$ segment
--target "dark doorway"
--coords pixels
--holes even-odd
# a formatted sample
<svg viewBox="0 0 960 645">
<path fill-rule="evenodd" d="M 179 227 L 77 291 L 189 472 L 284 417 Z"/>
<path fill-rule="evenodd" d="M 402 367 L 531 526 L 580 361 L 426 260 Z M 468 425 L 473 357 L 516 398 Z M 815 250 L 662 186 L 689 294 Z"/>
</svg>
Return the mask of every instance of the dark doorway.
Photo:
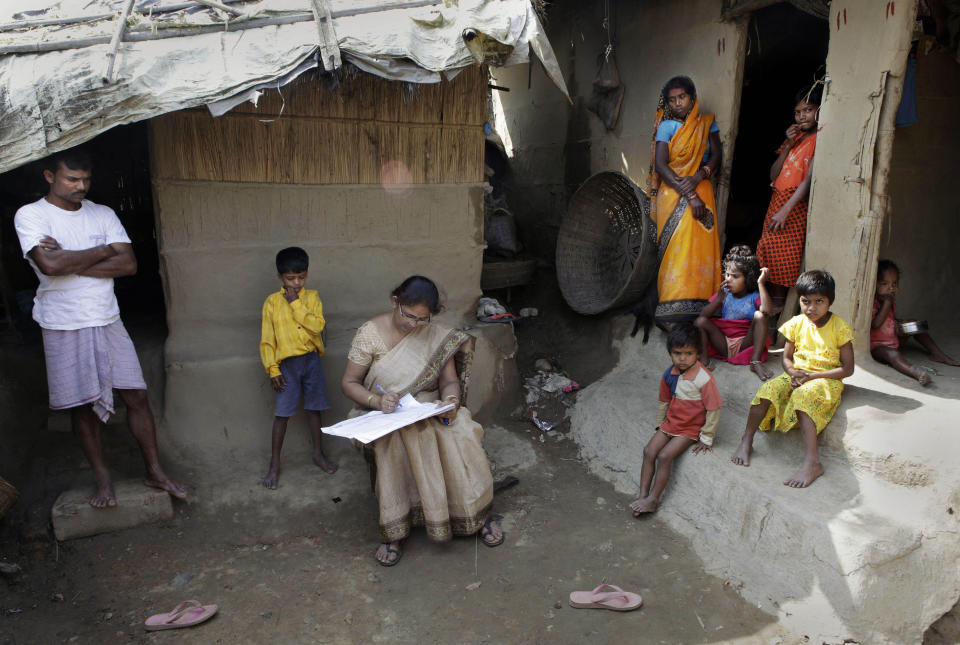
<svg viewBox="0 0 960 645">
<path fill-rule="evenodd" d="M 165 325 L 165 305 L 159 271 L 159 261 L 155 229 L 150 173 L 147 122 L 113 128 L 83 145 L 94 158 L 93 181 L 88 199 L 114 209 L 130 237 L 138 263 L 137 275 L 116 279 L 115 286 L 123 320 L 127 323 L 144 323 Z M 47 185 L 42 176 L 40 162 L 34 162 L 0 175 L 0 240 L 3 249 L 0 257 L 18 308 L 18 326 L 28 333 L 34 326 L 28 312 L 37 284 L 36 277 L 22 255 L 13 225 L 14 214 L 20 206 L 43 197 L 47 191 Z"/>
<path fill-rule="evenodd" d="M 726 250 L 735 244 L 746 244 L 755 249 L 761 233 L 762 225 L 771 194 L 769 172 L 788 127 L 793 123 L 794 98 L 799 90 L 824 74 L 829 34 L 828 22 L 799 10 L 784 1 L 752 13 L 748 30 L 748 40 L 734 160 L 731 175 L 730 197 L 727 209 Z"/>
</svg>

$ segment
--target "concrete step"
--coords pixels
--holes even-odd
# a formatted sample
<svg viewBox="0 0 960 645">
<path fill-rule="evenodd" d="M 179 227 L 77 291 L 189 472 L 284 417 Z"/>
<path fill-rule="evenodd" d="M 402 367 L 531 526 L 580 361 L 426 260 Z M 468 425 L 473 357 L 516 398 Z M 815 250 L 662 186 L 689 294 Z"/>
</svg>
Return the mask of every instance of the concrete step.
<svg viewBox="0 0 960 645">
<path fill-rule="evenodd" d="M 845 391 L 842 406 L 821 437 L 821 456 L 827 473 L 806 490 L 781 485 L 802 463 L 803 449 L 800 433 L 758 433 L 750 468 L 735 466 L 728 459 L 739 442 L 750 401 L 760 382 L 747 368 L 722 364 L 714 372 L 725 404 L 714 452 L 701 455 L 685 454 L 675 465 L 658 516 L 690 539 L 709 572 L 732 579 L 746 598 L 775 614 L 799 635 L 809 635 L 812 642 L 842 642 L 845 637 L 872 643 L 919 643 L 926 627 L 954 604 L 959 594 L 960 550 L 956 538 L 960 513 L 960 483 L 950 461 L 959 451 L 943 439 L 950 421 L 940 413 L 945 401 L 932 392 L 913 391 L 860 368 Z M 628 337 L 619 341 L 620 361 L 615 369 L 581 393 L 572 417 L 573 434 L 592 470 L 629 495 L 638 493 L 643 447 L 654 432 L 658 381 L 669 360 L 661 333 L 655 333 L 647 347 Z M 779 361 L 771 357 L 769 366 L 779 373 Z M 960 404 L 950 399 L 954 415 L 960 414 Z"/>
<path fill-rule="evenodd" d="M 118 506 L 99 509 L 90 506 L 89 501 L 92 492 L 92 488 L 80 488 L 69 490 L 61 494 L 53 505 L 51 516 L 56 538 L 61 541 L 121 530 L 172 519 L 173 511 L 170 495 L 163 491 L 149 487 L 138 480 L 128 480 L 113 483 Z"/>
</svg>

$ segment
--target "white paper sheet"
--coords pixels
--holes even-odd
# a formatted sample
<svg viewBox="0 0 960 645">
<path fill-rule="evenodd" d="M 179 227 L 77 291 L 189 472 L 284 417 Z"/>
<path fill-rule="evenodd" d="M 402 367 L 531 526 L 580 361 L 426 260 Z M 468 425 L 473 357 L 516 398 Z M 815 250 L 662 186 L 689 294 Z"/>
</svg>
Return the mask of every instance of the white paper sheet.
<svg viewBox="0 0 960 645">
<path fill-rule="evenodd" d="M 400 399 L 400 404 L 397 410 L 390 414 L 386 414 L 380 411 L 372 411 L 364 415 L 343 421 L 332 426 L 323 428 L 324 433 L 351 439 L 355 439 L 365 444 L 369 443 L 386 435 L 391 432 L 426 418 L 432 417 L 454 408 L 454 404 L 422 403 L 409 394 Z"/>
</svg>

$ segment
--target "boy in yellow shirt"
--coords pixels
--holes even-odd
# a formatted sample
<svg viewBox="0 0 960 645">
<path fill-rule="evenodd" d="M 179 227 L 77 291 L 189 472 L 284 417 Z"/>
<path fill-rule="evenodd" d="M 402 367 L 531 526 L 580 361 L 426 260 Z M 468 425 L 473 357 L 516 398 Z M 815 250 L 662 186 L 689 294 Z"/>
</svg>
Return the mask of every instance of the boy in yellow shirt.
<svg viewBox="0 0 960 645">
<path fill-rule="evenodd" d="M 276 395 L 275 417 L 272 430 L 272 454 L 269 469 L 261 484 L 270 489 L 277 489 L 280 464 L 280 455 L 289 417 L 295 414 L 302 394 L 314 445 L 313 461 L 327 473 L 334 473 L 339 466 L 323 454 L 322 446 L 321 411 L 330 407 L 320 358 L 325 352 L 321 336 L 325 324 L 321 301 L 316 291 L 303 288 L 308 274 L 309 256 L 300 247 L 290 247 L 279 251 L 276 257 L 277 272 L 282 285 L 281 290 L 268 296 L 263 306 L 260 351 L 262 361 Z"/>
</svg>

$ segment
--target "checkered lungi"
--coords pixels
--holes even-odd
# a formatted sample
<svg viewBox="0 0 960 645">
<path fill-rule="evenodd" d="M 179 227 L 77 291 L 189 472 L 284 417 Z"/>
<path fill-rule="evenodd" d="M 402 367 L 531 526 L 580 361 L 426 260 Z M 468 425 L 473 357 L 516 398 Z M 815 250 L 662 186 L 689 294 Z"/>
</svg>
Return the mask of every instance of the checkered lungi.
<svg viewBox="0 0 960 645">
<path fill-rule="evenodd" d="M 782 191 L 775 188 L 764 220 L 762 233 L 756 252 L 761 266 L 769 268 L 769 281 L 788 288 L 793 287 L 800 274 L 803 260 L 807 223 L 808 199 L 801 200 L 790 212 L 783 228 L 775 232 L 770 231 L 768 227 L 771 219 L 786 203 L 797 189 L 795 187 Z"/>
<path fill-rule="evenodd" d="M 42 329 L 50 402 L 50 408 L 55 410 L 66 409 L 92 403 L 95 414 L 105 423 L 114 412 L 113 389 L 125 389 L 144 390 L 146 386 L 134 345 L 120 320 L 107 325 L 71 330 L 58 330 Z"/>
</svg>

